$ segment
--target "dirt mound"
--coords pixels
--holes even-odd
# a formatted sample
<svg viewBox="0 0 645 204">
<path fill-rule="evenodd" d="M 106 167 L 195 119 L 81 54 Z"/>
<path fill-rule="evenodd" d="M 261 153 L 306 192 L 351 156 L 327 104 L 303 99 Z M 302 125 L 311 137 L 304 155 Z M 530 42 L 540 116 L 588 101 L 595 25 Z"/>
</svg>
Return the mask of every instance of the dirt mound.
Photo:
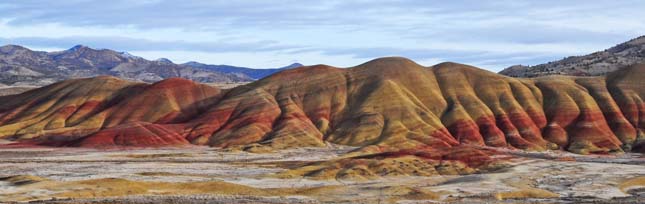
<svg viewBox="0 0 645 204">
<path fill-rule="evenodd" d="M 15 175 L 17 176 L 2 177 L 0 180 L 1 181 L 9 182 L 12 185 L 20 186 L 21 185 L 26 185 L 40 182 L 45 181 L 49 181 L 49 179 L 44 178 L 36 176 L 28 175 Z"/>
<path fill-rule="evenodd" d="M 502 164 L 488 156 L 495 153 L 470 148 L 472 147 L 461 146 L 461 147 L 445 149 L 435 149 L 431 148 L 425 149 L 404 150 L 393 152 L 388 152 L 363 155 L 329 161 L 310 163 L 279 174 L 278 177 L 287 178 L 309 177 L 319 179 L 356 180 L 368 180 L 380 177 L 393 176 L 421 176 L 444 175 L 459 175 L 490 171 L 500 168 Z"/>
<path fill-rule="evenodd" d="M 425 68 L 405 58 L 380 58 L 346 70 L 322 65 L 290 69 L 249 84 L 225 91 L 181 79 L 170 79 L 151 85 L 127 82 L 111 77 L 71 80 L 27 92 L 16 96 L 0 98 L 0 137 L 15 140 L 30 140 L 55 145 L 67 144 L 72 141 L 79 146 L 127 145 L 142 146 L 156 146 L 184 144 L 188 143 L 221 147 L 239 147 L 258 152 L 306 146 L 324 146 L 328 143 L 365 147 L 359 152 L 368 153 L 383 153 L 418 149 L 451 151 L 463 145 L 503 147 L 533 150 L 561 149 L 583 154 L 594 153 L 609 153 L 644 149 L 645 105 L 642 99 L 645 89 L 640 79 L 645 77 L 644 65 L 634 66 L 604 77 L 547 77 L 531 79 L 510 78 L 466 65 L 454 63 L 444 63 Z"/>
</svg>

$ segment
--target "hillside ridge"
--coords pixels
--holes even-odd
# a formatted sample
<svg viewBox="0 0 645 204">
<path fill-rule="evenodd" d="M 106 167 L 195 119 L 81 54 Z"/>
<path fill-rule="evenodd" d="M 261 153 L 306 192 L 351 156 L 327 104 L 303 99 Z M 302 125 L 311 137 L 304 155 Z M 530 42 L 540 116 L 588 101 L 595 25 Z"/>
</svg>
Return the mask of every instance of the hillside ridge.
<svg viewBox="0 0 645 204">
<path fill-rule="evenodd" d="M 532 66 L 516 65 L 507 68 L 499 72 L 501 74 L 516 77 L 533 77 L 551 75 L 595 76 L 603 75 L 628 66 L 641 63 L 645 63 L 645 36 L 641 36 L 617 45 L 608 49 L 581 56 L 571 56 L 560 60 Z"/>
<path fill-rule="evenodd" d="M 125 81 L 106 76 L 94 78 L 68 80 L 22 94 L 0 98 L 0 137 L 20 140 L 55 136 L 59 140 L 68 140 L 64 135 L 75 135 L 79 138 L 92 138 L 91 132 L 100 132 L 131 123 L 150 123 L 139 127 L 163 128 L 163 132 L 174 132 L 193 144 L 227 147 L 261 144 L 261 148 L 274 149 L 289 148 L 295 146 L 321 146 L 327 142 L 355 146 L 383 146 L 382 148 L 412 148 L 420 146 L 448 147 L 460 144 L 467 144 L 539 150 L 553 148 L 582 153 L 640 150 L 643 137 L 643 87 L 635 77 L 643 75 L 644 65 L 637 65 L 604 77 L 579 78 L 573 77 L 542 77 L 531 79 L 510 78 L 471 66 L 448 62 L 425 68 L 408 59 L 397 57 L 387 57 L 373 60 L 352 68 L 342 69 L 324 65 L 309 66 L 290 69 L 244 86 L 225 91 L 183 79 L 169 79 L 149 85 Z M 127 142 L 108 145 L 134 145 Z M 127 135 L 129 131 L 119 131 Z"/>
<path fill-rule="evenodd" d="M 184 78 L 203 83 L 247 83 L 282 70 L 302 66 L 301 64 L 295 63 L 286 67 L 275 69 L 256 69 L 230 66 L 226 65 L 208 65 L 195 62 L 182 64 L 176 64 L 165 58 L 154 60 L 149 60 L 124 52 L 119 52 L 107 49 L 95 49 L 82 45 L 77 45 L 67 50 L 50 52 L 34 51 L 19 45 L 6 45 L 0 47 L 0 83 L 12 86 L 44 86 L 64 79 L 93 77 L 103 75 L 109 75 L 129 80 L 152 83 L 174 77 Z"/>
</svg>

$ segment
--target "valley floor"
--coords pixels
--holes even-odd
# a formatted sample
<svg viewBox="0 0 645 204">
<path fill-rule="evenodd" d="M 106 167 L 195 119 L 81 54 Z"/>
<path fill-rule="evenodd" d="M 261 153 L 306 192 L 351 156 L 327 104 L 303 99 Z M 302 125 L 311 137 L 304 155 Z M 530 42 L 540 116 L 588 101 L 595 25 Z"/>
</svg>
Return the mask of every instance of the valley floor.
<svg viewBox="0 0 645 204">
<path fill-rule="evenodd" d="M 429 203 L 446 202 L 467 203 L 490 202 L 517 203 L 535 203 L 612 202 L 645 203 L 645 156 L 638 154 L 625 154 L 617 156 L 582 156 L 561 152 L 530 153 L 519 151 L 507 151 L 515 157 L 509 161 L 509 167 L 496 172 L 483 174 L 421 177 L 390 177 L 365 181 L 299 179 L 284 179 L 274 176 L 279 172 L 314 161 L 327 160 L 338 157 L 354 148 L 337 146 L 326 148 L 303 148 L 274 153 L 256 154 L 244 152 L 232 152 L 214 148 L 198 147 L 179 149 L 153 149 L 107 150 L 56 148 L 4 148 L 0 150 L 0 202 L 66 203 L 282 203 Z"/>
</svg>

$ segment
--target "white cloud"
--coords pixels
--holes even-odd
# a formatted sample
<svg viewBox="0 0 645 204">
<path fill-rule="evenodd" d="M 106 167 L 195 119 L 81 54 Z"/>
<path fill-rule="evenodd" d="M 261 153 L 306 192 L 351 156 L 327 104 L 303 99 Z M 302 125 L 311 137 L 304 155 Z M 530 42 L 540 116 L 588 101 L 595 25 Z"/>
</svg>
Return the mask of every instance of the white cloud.
<svg viewBox="0 0 645 204">
<path fill-rule="evenodd" d="M 493 70 L 498 70 L 512 64 L 534 64 L 557 59 L 570 55 L 579 55 L 602 49 L 645 33 L 645 25 L 642 1 L 580 1 L 522 1 L 443 1 L 411 0 L 392 1 L 340 0 L 309 2 L 290 0 L 263 1 L 259 0 L 233 1 L 205 1 L 189 0 L 111 1 L 83 0 L 52 3 L 47 1 L 23 0 L 0 2 L 0 37 L 7 43 L 22 43 L 30 46 L 63 49 L 80 43 L 95 46 L 140 53 L 150 58 L 166 57 L 176 61 L 194 60 L 211 63 L 261 67 L 281 66 L 295 60 L 310 64 L 323 63 L 340 66 L 352 66 L 376 57 L 394 55 L 403 55 L 428 66 L 430 62 L 453 61 L 480 66 Z"/>
</svg>

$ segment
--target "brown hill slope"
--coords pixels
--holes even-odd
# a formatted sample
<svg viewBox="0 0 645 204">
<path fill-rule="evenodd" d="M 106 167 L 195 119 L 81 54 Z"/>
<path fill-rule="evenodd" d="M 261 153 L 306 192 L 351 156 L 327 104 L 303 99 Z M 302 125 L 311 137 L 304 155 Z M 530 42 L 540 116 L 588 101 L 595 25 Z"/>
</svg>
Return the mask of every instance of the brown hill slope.
<svg viewBox="0 0 645 204">
<path fill-rule="evenodd" d="M 534 77 L 552 75 L 594 76 L 603 75 L 629 66 L 641 63 L 645 63 L 645 35 L 639 37 L 605 50 L 581 56 L 572 56 L 560 60 L 538 65 L 530 66 L 517 65 L 509 67 L 499 72 L 501 74 L 516 77 Z"/>
<path fill-rule="evenodd" d="M 137 145 L 137 141 L 143 141 L 147 137 L 156 135 L 156 131 L 148 130 L 132 135 L 142 128 L 163 129 L 160 131 L 175 134 L 182 129 L 170 131 L 150 123 L 164 124 L 185 121 L 194 116 L 217 100 L 220 90 L 206 85 L 198 84 L 188 80 L 176 78 L 169 79 L 152 84 L 135 83 L 126 81 L 113 77 L 98 77 L 95 78 L 68 80 L 18 95 L 0 97 L 0 124 L 0 137 L 6 137 L 19 140 L 30 139 L 50 144 L 66 144 L 80 137 L 92 137 L 100 134 L 104 131 L 123 132 L 128 133 L 123 135 L 109 135 L 108 137 L 123 137 L 131 139 L 114 142 L 88 145 Z M 127 131 L 111 130 L 125 127 L 136 129 Z M 162 139 L 152 141 L 161 144 L 168 144 Z M 149 140 L 141 144 L 151 145 Z"/>
<path fill-rule="evenodd" d="M 518 79 L 506 77 L 473 67 L 454 63 L 444 63 L 427 68 L 403 58 L 382 58 L 348 69 L 341 69 L 320 65 L 287 70 L 253 83 L 224 92 L 187 81 L 172 79 L 152 85 L 135 84 L 110 78 L 101 78 L 67 81 L 16 96 L 0 98 L 0 137 L 18 140 L 34 140 L 59 145 L 102 146 L 121 145 L 150 146 L 188 143 L 224 147 L 238 146 L 257 151 L 305 146 L 323 146 L 327 142 L 364 147 L 364 152 L 404 152 L 408 155 L 417 150 L 450 149 L 481 145 L 536 150 L 559 148 L 579 153 L 603 153 L 635 149 L 643 152 L 645 105 L 642 100 L 645 87 L 639 79 L 645 77 L 645 65 L 634 66 L 606 77 L 548 77 L 532 79 Z M 97 101 L 94 108 L 83 108 L 87 101 Z"/>
</svg>

